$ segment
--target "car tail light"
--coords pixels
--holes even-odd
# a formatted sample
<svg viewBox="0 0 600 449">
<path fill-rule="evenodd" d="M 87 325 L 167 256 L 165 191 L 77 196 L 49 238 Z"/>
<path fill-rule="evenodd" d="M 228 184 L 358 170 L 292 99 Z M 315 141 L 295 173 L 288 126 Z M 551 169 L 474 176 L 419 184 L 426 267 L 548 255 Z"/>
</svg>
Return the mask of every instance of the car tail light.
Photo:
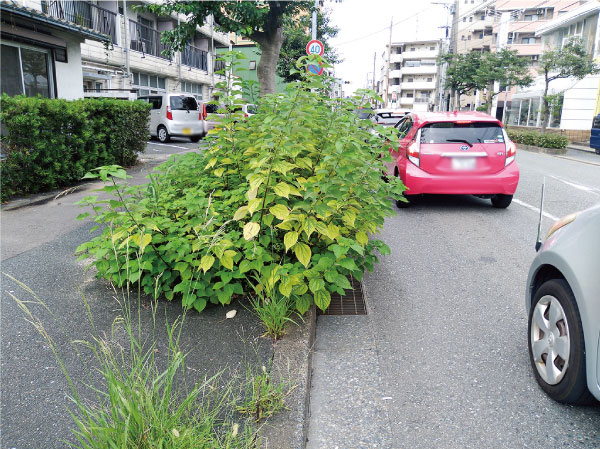
<svg viewBox="0 0 600 449">
<path fill-rule="evenodd" d="M 172 112 L 171 111 L 170 106 L 167 106 L 166 118 L 169 120 L 173 120 Z"/>
<path fill-rule="evenodd" d="M 420 164 L 420 144 L 421 130 L 419 129 L 413 142 L 410 143 L 407 150 L 407 156 L 410 161 L 417 166 L 421 165 Z"/>
<path fill-rule="evenodd" d="M 206 104 L 203 103 L 202 119 L 205 120 L 207 119 L 207 111 Z"/>
<path fill-rule="evenodd" d="M 507 166 L 515 160 L 516 152 L 517 148 L 515 143 L 511 141 L 507 140 L 506 143 L 506 153 L 505 166 Z"/>
<path fill-rule="evenodd" d="M 244 113 L 244 116 L 247 118 L 249 115 L 246 113 Z"/>
</svg>

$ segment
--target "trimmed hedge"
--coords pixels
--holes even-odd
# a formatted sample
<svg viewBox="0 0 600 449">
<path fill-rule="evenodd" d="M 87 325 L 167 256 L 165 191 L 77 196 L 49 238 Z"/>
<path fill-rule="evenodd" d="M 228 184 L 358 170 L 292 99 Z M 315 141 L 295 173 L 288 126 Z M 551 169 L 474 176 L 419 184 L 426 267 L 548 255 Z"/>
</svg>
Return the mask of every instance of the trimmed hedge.
<svg viewBox="0 0 600 449">
<path fill-rule="evenodd" d="M 29 194 L 47 191 L 67 186 L 80 179 L 90 170 L 98 166 L 115 164 L 129 166 L 136 162 L 137 154 L 143 152 L 149 136 L 147 127 L 150 105 L 146 103 L 111 99 L 85 99 L 72 101 L 21 96 L 13 97 L 3 95 L 0 101 L 2 126 L 3 130 L 2 151 L 7 157 L 2 161 L 1 196 L 3 202 L 16 194 Z"/>
<path fill-rule="evenodd" d="M 524 132 L 520 131 L 514 131 L 507 129 L 509 137 L 513 142 L 526 145 L 530 145 L 544 148 L 555 149 L 565 149 L 569 142 L 568 138 L 559 134 L 553 133 L 544 133 L 532 131 L 528 131 Z"/>
</svg>

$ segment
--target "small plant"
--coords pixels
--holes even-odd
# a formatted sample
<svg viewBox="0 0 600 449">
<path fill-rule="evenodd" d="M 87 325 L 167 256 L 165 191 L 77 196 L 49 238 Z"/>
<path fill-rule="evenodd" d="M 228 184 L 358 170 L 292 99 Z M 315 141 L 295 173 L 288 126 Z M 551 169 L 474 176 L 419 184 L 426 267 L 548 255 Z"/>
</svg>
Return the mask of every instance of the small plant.
<svg viewBox="0 0 600 449">
<path fill-rule="evenodd" d="M 534 131 L 529 131 L 523 132 L 519 131 L 507 130 L 509 137 L 513 142 L 525 145 L 530 145 L 543 148 L 556 149 L 564 149 L 568 144 L 568 138 L 556 133 L 542 133 Z"/>
<path fill-rule="evenodd" d="M 271 376 L 271 372 L 263 365 L 260 370 L 256 370 L 248 366 L 246 373 L 246 382 L 244 386 L 243 398 L 240 404 L 236 407 L 238 412 L 251 418 L 256 422 L 262 421 L 274 415 L 284 408 L 285 397 L 292 392 L 295 386 L 291 387 L 284 381 L 274 382 Z"/>
<path fill-rule="evenodd" d="M 293 302 L 274 288 L 273 282 L 278 280 L 276 272 L 275 275 L 270 277 L 268 281 L 261 281 L 257 278 L 257 285 L 254 286 L 256 296 L 251 296 L 249 300 L 253 311 L 261 321 L 266 329 L 266 333 L 276 340 L 283 336 L 285 326 L 290 322 L 295 323 L 291 317 L 294 312 L 295 307 Z"/>
</svg>

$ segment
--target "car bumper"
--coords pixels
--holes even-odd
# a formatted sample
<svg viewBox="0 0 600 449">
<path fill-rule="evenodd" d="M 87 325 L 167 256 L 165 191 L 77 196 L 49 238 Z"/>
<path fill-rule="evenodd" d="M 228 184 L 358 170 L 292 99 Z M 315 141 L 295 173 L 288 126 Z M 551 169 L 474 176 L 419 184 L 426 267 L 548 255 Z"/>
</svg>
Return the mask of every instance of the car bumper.
<svg viewBox="0 0 600 449">
<path fill-rule="evenodd" d="M 204 130 L 204 125 L 202 121 L 198 120 L 197 122 L 183 123 L 175 123 L 169 124 L 168 129 L 169 134 L 173 136 L 181 136 L 185 137 L 203 135 L 205 131 Z"/>
<path fill-rule="evenodd" d="M 406 171 L 403 181 L 408 189 L 407 194 L 500 194 L 513 195 L 516 190 L 519 179 L 519 171 L 517 163 L 513 162 L 496 174 L 487 174 L 483 175 L 469 174 L 461 176 L 455 175 L 436 175 L 425 172 L 415 165 L 407 161 Z"/>
</svg>

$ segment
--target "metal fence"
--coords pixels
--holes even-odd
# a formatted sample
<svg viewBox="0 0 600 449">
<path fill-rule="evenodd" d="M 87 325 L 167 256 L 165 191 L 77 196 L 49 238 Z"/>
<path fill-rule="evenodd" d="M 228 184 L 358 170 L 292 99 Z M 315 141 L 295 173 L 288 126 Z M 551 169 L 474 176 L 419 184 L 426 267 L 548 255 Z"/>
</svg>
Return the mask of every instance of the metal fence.
<svg viewBox="0 0 600 449">
<path fill-rule="evenodd" d="M 181 54 L 181 63 L 187 66 L 192 67 L 206 71 L 208 71 L 208 53 L 194 46 L 188 45 L 185 49 Z"/>
<path fill-rule="evenodd" d="M 46 14 L 52 17 L 61 19 L 93 30 L 100 33 L 110 36 L 113 44 L 117 44 L 116 29 L 116 13 L 97 6 L 89 2 L 82 1 L 53 0 L 55 1 L 42 1 L 42 11 Z"/>
<path fill-rule="evenodd" d="M 129 20 L 130 44 L 130 48 L 133 50 L 159 57 L 165 59 L 171 59 L 169 56 L 163 55 L 163 52 L 169 48 L 160 40 L 160 32 L 154 29 L 141 24 L 133 20 Z"/>
<path fill-rule="evenodd" d="M 213 65 L 214 69 L 213 69 L 215 73 L 222 70 L 225 70 L 226 66 L 225 61 L 221 60 L 217 60 L 216 58 L 217 57 L 213 58 Z"/>
</svg>

